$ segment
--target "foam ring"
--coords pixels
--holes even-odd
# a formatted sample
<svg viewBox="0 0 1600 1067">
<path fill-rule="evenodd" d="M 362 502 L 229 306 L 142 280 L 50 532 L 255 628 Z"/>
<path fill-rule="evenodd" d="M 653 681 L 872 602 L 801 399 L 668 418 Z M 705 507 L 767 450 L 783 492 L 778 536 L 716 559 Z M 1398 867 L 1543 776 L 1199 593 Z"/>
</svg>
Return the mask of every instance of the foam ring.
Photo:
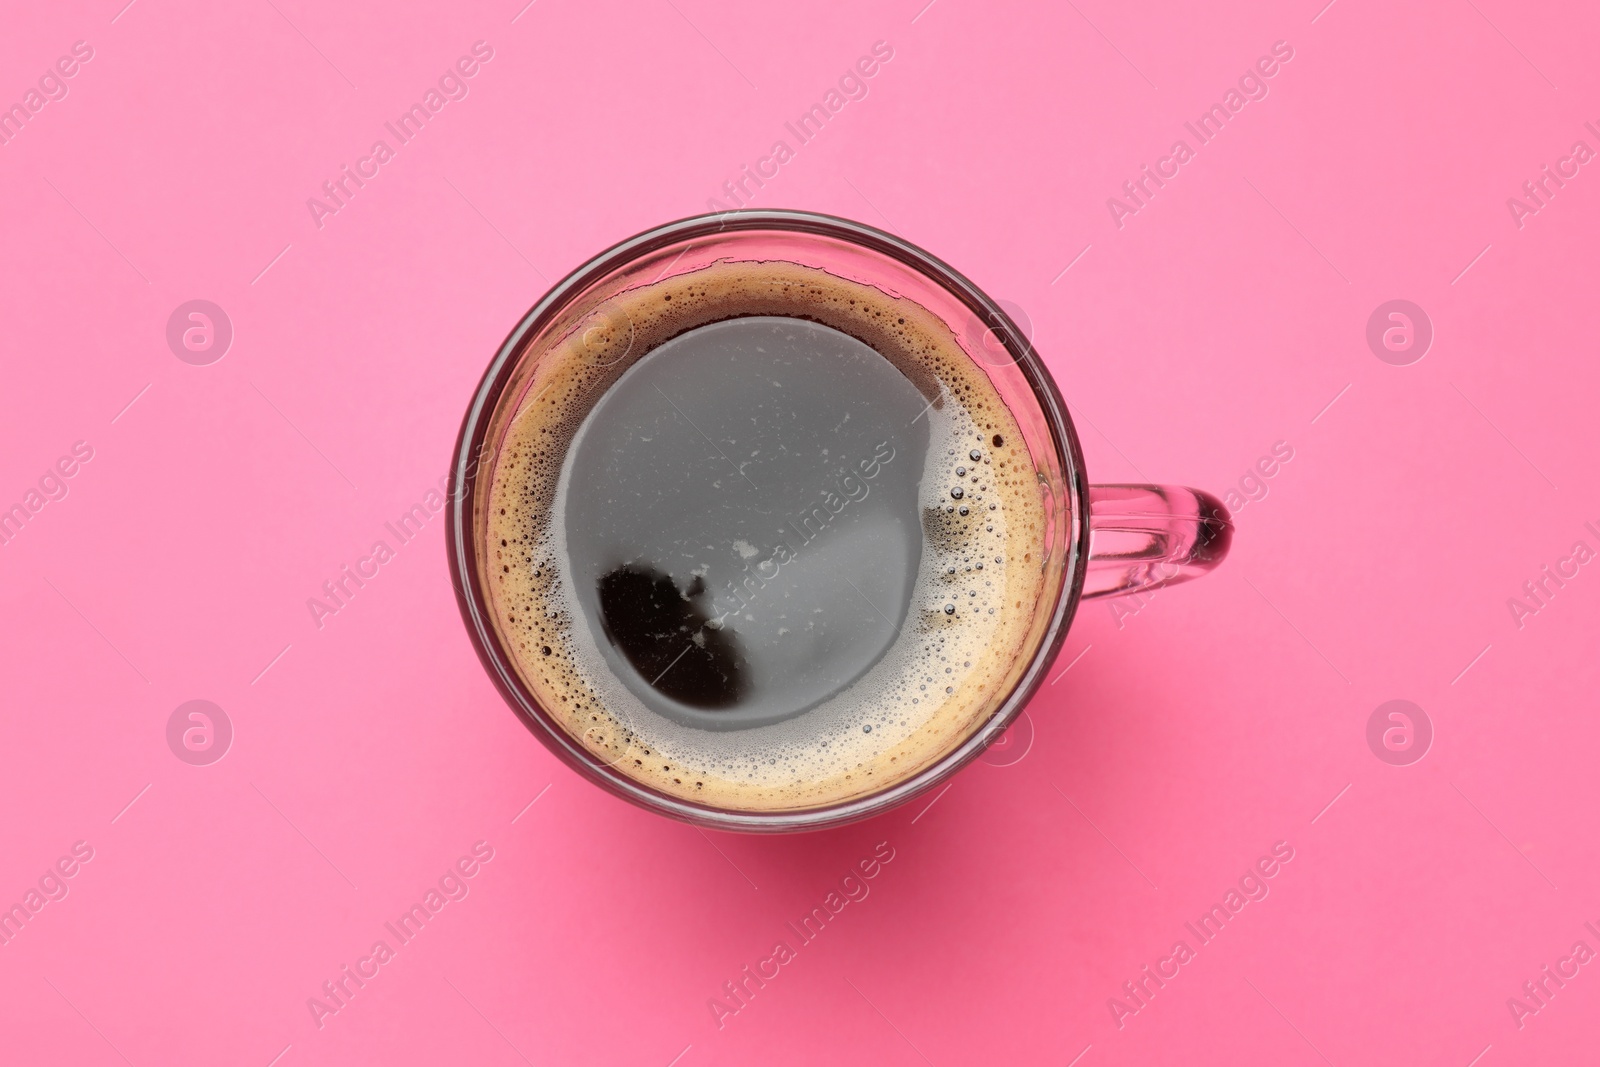
<svg viewBox="0 0 1600 1067">
<path fill-rule="evenodd" d="M 960 337 L 919 304 L 814 269 L 781 262 L 723 263 L 615 295 L 553 346 L 531 402 L 523 404 L 496 459 L 488 529 L 496 619 L 517 650 L 518 670 L 559 722 L 592 758 L 651 788 L 733 810 L 796 810 L 828 804 L 883 788 L 912 774 L 978 728 L 1003 694 L 1009 649 L 1019 649 L 1040 583 L 1039 570 L 1025 562 L 1044 540 L 1042 502 L 1019 427 Z M 572 438 L 612 376 L 604 368 L 729 313 L 793 314 L 830 324 L 875 347 L 928 395 L 944 398 L 926 414 L 935 429 L 924 463 L 924 495 L 919 496 L 927 562 L 936 566 L 918 577 L 905 636 L 853 690 L 803 718 L 718 736 L 718 744 L 647 711 L 601 663 L 562 574 L 565 531 L 560 518 L 560 472 Z M 1020 330 L 1028 329 L 1022 310 L 1002 303 Z M 949 491 L 963 484 L 960 501 Z"/>
</svg>

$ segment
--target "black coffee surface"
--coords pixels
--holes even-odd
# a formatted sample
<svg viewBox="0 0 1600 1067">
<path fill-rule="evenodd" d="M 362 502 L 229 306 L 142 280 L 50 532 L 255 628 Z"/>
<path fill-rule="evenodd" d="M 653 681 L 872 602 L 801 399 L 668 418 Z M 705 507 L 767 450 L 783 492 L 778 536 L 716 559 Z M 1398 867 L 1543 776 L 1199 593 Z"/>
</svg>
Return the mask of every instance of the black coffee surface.
<svg viewBox="0 0 1600 1067">
<path fill-rule="evenodd" d="M 867 345 L 831 327 L 796 318 L 754 315 L 697 327 L 661 345 L 624 373 L 587 415 L 570 449 L 563 478 L 561 529 L 576 607 L 616 676 L 649 708 L 684 724 L 717 730 L 757 726 L 801 714 L 857 682 L 889 650 L 905 625 L 924 546 L 917 497 L 931 439 L 926 400 L 900 371 Z"/>
</svg>

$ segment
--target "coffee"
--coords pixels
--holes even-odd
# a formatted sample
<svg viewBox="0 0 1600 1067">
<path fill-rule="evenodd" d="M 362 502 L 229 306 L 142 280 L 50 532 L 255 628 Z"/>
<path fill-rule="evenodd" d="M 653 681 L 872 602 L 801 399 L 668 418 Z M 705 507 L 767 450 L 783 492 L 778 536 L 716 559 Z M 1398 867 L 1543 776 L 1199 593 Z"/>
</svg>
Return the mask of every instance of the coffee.
<svg viewBox="0 0 1600 1067">
<path fill-rule="evenodd" d="M 485 584 L 503 643 L 541 705 L 593 754 L 646 786 L 685 800 L 733 810 L 782 811 L 819 807 L 883 789 L 918 772 L 969 736 L 1005 697 L 1043 587 L 1044 507 L 1022 434 L 988 377 L 938 319 L 915 302 L 813 268 L 772 261 L 726 262 L 625 291 L 566 327 L 542 354 L 499 449 L 488 502 Z"/>
</svg>

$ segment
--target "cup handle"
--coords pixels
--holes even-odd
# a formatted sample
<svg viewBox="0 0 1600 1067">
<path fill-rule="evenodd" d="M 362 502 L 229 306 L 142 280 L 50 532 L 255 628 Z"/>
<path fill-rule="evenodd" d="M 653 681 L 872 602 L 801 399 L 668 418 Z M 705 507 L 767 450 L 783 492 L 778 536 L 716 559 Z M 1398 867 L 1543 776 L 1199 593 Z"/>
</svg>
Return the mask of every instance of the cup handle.
<svg viewBox="0 0 1600 1067">
<path fill-rule="evenodd" d="M 1229 512 L 1216 497 L 1202 491 L 1177 486 L 1114 484 L 1089 487 L 1091 543 L 1081 598 L 1126 595 L 1186 581 L 1210 571 L 1224 559 L 1230 547 L 1233 525 Z"/>
</svg>

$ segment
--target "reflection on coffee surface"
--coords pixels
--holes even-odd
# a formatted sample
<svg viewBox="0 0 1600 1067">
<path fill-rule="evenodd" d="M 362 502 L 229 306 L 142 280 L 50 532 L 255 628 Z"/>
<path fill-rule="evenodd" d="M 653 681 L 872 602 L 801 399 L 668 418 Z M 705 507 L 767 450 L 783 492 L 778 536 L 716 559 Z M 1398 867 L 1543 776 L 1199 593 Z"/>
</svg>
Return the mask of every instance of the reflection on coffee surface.
<svg viewBox="0 0 1600 1067">
<path fill-rule="evenodd" d="M 680 334 L 631 366 L 591 410 L 571 447 L 560 490 L 568 572 L 576 599 L 613 671 L 647 707 L 690 725 L 726 730 L 785 719 L 832 698 L 866 673 L 892 645 L 906 617 L 923 549 L 917 492 L 930 436 L 925 401 L 908 379 L 867 345 L 831 327 L 791 317 L 759 316 L 725 320 Z"/>
<path fill-rule="evenodd" d="M 680 798 L 737 810 L 782 811 L 834 803 L 908 778 L 964 740 L 1005 696 L 1041 590 L 1044 508 L 1021 432 L 989 380 L 940 321 L 916 303 L 821 271 L 783 262 L 725 262 L 624 292 L 549 340 L 498 453 L 488 505 L 486 590 L 522 677 L 544 707 L 590 752 L 647 786 Z"/>
</svg>

